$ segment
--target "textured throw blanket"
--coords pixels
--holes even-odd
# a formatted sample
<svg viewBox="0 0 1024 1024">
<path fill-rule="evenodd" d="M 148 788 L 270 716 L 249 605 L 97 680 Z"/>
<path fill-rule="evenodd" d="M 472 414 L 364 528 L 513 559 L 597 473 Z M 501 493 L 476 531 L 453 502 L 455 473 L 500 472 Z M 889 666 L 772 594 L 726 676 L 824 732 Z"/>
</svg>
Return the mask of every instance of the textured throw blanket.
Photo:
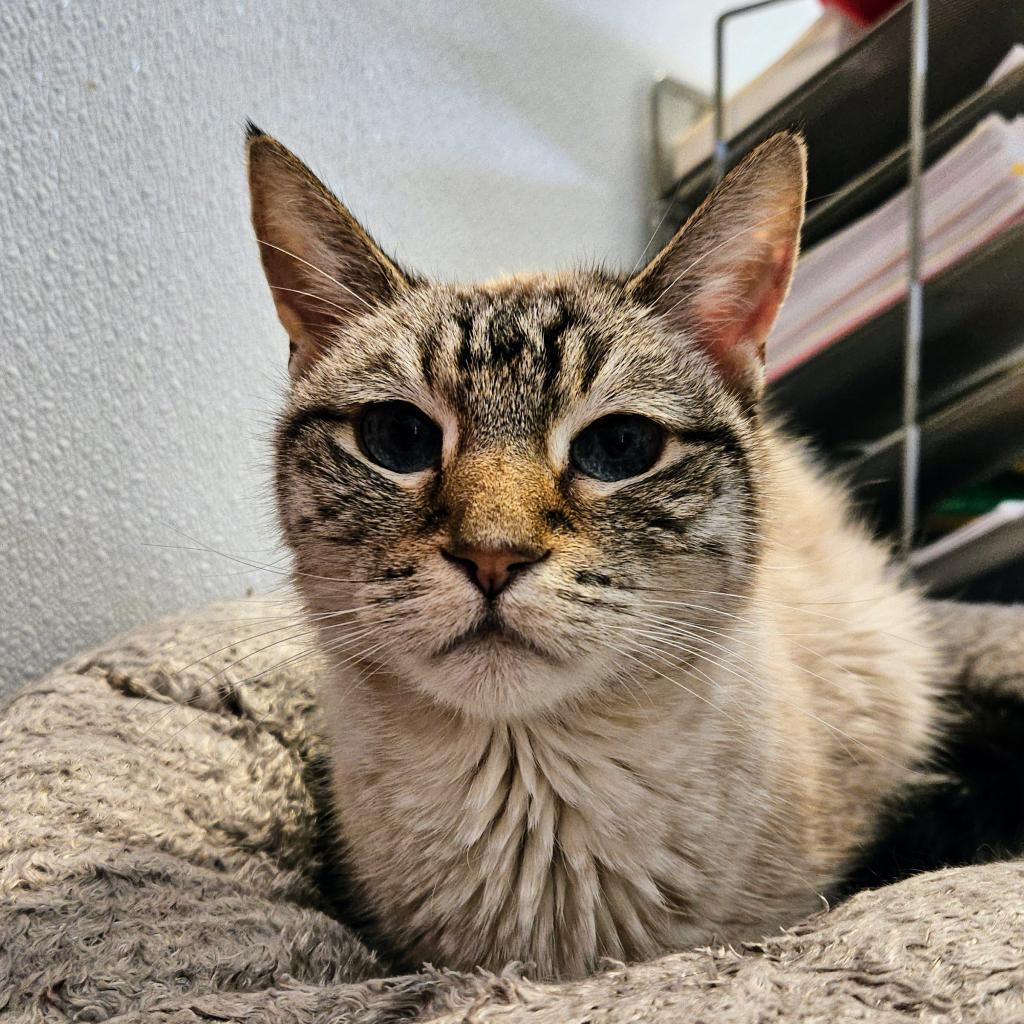
<svg viewBox="0 0 1024 1024">
<path fill-rule="evenodd" d="M 0 1018 L 13 1021 L 324 1022 L 371 1024 L 407 1020 L 558 1024 L 630 1022 L 893 1021 L 1024 1021 L 1024 862 L 930 872 L 853 898 L 757 945 L 694 950 L 641 965 L 614 964 L 588 980 L 564 984 L 533 984 L 526 967 L 512 965 L 502 974 L 459 974 L 428 968 L 416 975 L 391 976 L 388 965 L 346 927 L 328 893 L 323 818 L 317 813 L 320 766 L 310 682 L 318 668 L 297 629 L 268 633 L 290 609 L 252 601 L 221 605 L 144 628 L 58 670 L 14 695 L 0 714 Z M 952 677 L 967 691 L 1024 699 L 1024 609 L 935 605 Z"/>
</svg>

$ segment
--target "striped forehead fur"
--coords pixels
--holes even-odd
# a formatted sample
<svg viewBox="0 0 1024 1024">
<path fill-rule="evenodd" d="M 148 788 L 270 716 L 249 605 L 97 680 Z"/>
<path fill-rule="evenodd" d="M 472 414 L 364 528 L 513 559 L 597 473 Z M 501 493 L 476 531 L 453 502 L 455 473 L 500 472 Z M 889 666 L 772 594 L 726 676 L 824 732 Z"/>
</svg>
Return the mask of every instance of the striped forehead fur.
<svg viewBox="0 0 1024 1024">
<path fill-rule="evenodd" d="M 538 437 L 566 414 L 628 405 L 631 389 L 651 414 L 674 418 L 680 426 L 712 421 L 730 435 L 747 427 L 747 418 L 698 353 L 679 338 L 667 340 L 657 320 L 638 305 L 624 302 L 618 283 L 582 275 L 576 278 L 534 279 L 496 292 L 424 287 L 405 295 L 395 308 L 365 322 L 353 369 L 370 382 L 405 389 L 412 400 L 446 403 L 449 414 L 458 416 L 467 440 L 515 446 Z M 329 380 L 337 371 L 329 359 L 319 379 Z M 341 362 L 348 368 L 351 356 L 339 345 Z"/>
</svg>

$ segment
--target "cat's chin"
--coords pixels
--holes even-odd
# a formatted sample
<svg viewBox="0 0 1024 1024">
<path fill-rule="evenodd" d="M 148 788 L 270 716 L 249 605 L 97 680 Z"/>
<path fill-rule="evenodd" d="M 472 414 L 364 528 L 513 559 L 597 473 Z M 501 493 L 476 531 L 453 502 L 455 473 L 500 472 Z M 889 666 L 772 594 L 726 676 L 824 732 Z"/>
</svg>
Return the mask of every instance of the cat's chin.
<svg viewBox="0 0 1024 1024">
<path fill-rule="evenodd" d="M 504 638 L 485 638 L 438 653 L 426 663 L 410 667 L 416 687 L 436 702 L 471 717 L 506 720 L 550 712 L 588 689 L 588 673 L 576 669 L 570 670 L 538 648 L 526 643 L 511 642 Z"/>
</svg>

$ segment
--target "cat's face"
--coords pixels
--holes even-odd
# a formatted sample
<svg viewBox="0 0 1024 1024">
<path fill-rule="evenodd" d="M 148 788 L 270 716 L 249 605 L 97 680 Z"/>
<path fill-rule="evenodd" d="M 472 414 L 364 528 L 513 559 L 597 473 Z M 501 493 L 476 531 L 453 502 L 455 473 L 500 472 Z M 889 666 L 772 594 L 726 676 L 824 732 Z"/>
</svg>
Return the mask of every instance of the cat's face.
<svg viewBox="0 0 1024 1024">
<path fill-rule="evenodd" d="M 642 663 L 650 670 L 645 634 L 689 603 L 684 620 L 712 631 L 717 595 L 742 593 L 759 550 L 758 404 L 762 345 L 792 271 L 802 203 L 802 150 L 790 136 L 778 141 L 718 197 L 719 215 L 712 207 L 637 278 L 624 282 L 593 274 L 521 278 L 470 288 L 431 285 L 411 279 L 389 261 L 309 172 L 272 139 L 257 134 L 249 145 L 256 228 L 281 317 L 292 339 L 293 392 L 277 433 L 277 487 L 282 524 L 296 560 L 297 582 L 320 625 L 322 645 L 331 659 L 373 669 L 376 684 L 411 688 L 464 713 L 502 718 L 551 710 L 568 699 L 629 683 Z M 688 277 L 685 268 L 696 260 L 707 265 Z"/>
</svg>

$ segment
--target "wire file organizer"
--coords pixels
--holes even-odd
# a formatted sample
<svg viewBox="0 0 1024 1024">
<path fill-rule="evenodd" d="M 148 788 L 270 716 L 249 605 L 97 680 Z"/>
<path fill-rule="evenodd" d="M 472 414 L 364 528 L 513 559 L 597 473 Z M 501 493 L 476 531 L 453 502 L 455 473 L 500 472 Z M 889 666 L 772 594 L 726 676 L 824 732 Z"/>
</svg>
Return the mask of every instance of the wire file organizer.
<svg viewBox="0 0 1024 1024">
<path fill-rule="evenodd" d="M 655 217 L 662 242 L 681 224 L 728 167 L 774 130 L 802 127 L 809 144 L 809 204 L 803 246 L 813 247 L 872 211 L 906 187 L 906 298 L 845 329 L 827 349 L 814 349 L 804 362 L 772 377 L 772 402 L 831 459 L 853 468 L 853 480 L 880 529 L 894 534 L 905 559 L 920 536 L 921 511 L 957 488 L 996 474 L 1024 453 L 1024 401 L 1015 401 L 995 377 L 1024 367 L 1024 304 L 1019 267 L 1024 266 L 1024 225 L 1015 225 L 943 271 L 925 273 L 922 224 L 924 166 L 941 158 L 989 114 L 1011 119 L 1024 113 L 1024 66 L 990 83 L 991 74 L 1015 41 L 1024 41 L 1024 6 L 995 0 L 906 0 L 874 27 L 850 41 L 841 27 L 827 42 L 845 44 L 838 56 L 805 69 L 801 82 L 765 112 L 729 128 L 725 89 L 728 28 L 733 21 L 790 0 L 758 0 L 723 11 L 715 25 L 714 91 L 709 95 L 686 93 L 691 132 L 682 150 L 665 144 L 666 110 L 679 110 L 680 84 L 664 78 L 654 85 L 651 111 L 655 141 Z M 988 450 L 980 449 L 977 435 L 964 441 L 955 433 L 957 408 L 974 431 L 988 430 Z M 819 22 L 808 36 L 816 47 L 840 22 Z M 974 406 L 959 401 L 976 386 Z M 973 465 L 958 457 L 972 451 Z M 930 61 L 942 74 L 928 75 Z"/>
</svg>

